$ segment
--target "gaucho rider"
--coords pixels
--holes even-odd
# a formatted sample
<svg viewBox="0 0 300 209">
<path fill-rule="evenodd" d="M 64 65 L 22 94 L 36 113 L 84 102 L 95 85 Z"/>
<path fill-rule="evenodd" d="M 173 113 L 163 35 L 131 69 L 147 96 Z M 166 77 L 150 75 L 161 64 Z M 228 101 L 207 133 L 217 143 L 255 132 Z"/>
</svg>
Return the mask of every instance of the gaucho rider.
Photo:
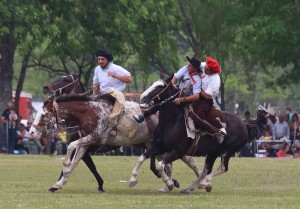
<svg viewBox="0 0 300 209">
<path fill-rule="evenodd" d="M 188 96 L 196 94 L 199 94 L 201 90 L 201 63 L 198 59 L 194 58 L 195 57 L 189 58 L 187 55 L 186 59 L 187 59 L 189 63 L 178 70 L 178 72 L 174 74 L 174 76 L 172 80 L 172 83 L 175 87 L 178 80 L 180 83 L 179 88 L 183 90 L 182 91 L 181 96 Z M 135 120 L 140 123 L 144 121 L 144 118 L 148 116 L 157 112 L 160 106 L 159 104 L 151 106 L 147 111 L 146 111 L 141 115 L 134 115 Z"/>
<path fill-rule="evenodd" d="M 200 123 L 199 127 L 203 127 L 204 126 L 206 130 L 212 134 L 219 144 L 223 143 L 224 137 L 222 133 L 226 134 L 225 129 L 223 129 L 221 123 L 212 115 L 208 116 L 211 109 L 213 105 L 213 97 L 217 95 L 221 84 L 219 74 L 221 71 L 220 67 L 217 61 L 210 57 L 207 57 L 206 62 L 201 62 L 195 58 L 190 59 L 187 57 L 189 64 L 180 69 L 174 76 L 172 80 L 174 86 L 178 80 L 179 81 L 183 79 L 184 83 L 180 85 L 180 88 L 188 86 L 192 86 L 192 94 L 187 92 L 187 94 L 182 97 L 177 98 L 173 101 L 177 104 L 196 101 L 199 101 L 197 108 L 197 115 L 201 120 L 208 121 L 205 123 L 201 123 L 197 120 L 193 120 L 197 123 Z M 149 116 L 149 111 L 146 111 L 143 116 L 134 117 L 138 122 L 143 121 L 144 117 Z M 216 127 L 217 129 L 211 127 L 206 125 L 207 122 L 212 125 Z M 199 73 L 199 69 L 205 71 L 201 74 Z M 156 107 L 156 112 L 158 109 Z M 153 115 L 153 110 L 151 112 Z M 221 132 L 218 130 L 220 128 Z"/>
<path fill-rule="evenodd" d="M 125 98 L 122 92 L 125 88 L 127 83 L 132 82 L 132 78 L 130 73 L 122 67 L 113 63 L 113 55 L 108 51 L 104 49 L 99 49 L 96 53 L 97 58 L 99 66 L 95 68 L 93 80 L 93 84 L 94 96 L 98 91 L 100 94 L 104 94 L 108 93 L 115 97 L 116 101 L 112 112 L 110 116 L 110 125 L 114 128 L 117 124 L 118 118 L 124 107 Z"/>
</svg>

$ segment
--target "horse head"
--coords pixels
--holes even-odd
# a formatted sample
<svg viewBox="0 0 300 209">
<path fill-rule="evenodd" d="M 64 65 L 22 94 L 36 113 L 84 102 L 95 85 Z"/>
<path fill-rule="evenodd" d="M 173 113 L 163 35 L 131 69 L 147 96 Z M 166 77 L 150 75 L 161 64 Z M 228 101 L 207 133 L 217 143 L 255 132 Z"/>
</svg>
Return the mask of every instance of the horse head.
<svg viewBox="0 0 300 209">
<path fill-rule="evenodd" d="M 85 92 L 85 89 L 83 85 L 80 81 L 80 73 L 73 73 L 66 76 L 63 76 L 57 80 L 48 84 L 44 86 L 43 87 L 43 92 L 44 94 L 48 94 L 53 96 L 56 97 L 62 94 L 68 94 L 72 92 L 75 93 L 81 93 Z"/>
<path fill-rule="evenodd" d="M 53 100 L 46 100 L 44 103 L 44 105 L 37 113 L 34 121 L 29 131 L 31 138 L 35 139 L 48 138 L 49 134 L 49 130 L 53 130 L 55 125 L 56 121 L 55 117 L 53 117 L 53 113 L 54 109 L 53 104 Z"/>
<path fill-rule="evenodd" d="M 156 104 L 161 102 L 173 95 L 175 93 L 175 89 L 173 86 L 171 80 L 172 82 L 173 75 L 168 78 L 164 80 L 159 80 L 155 82 L 145 91 L 143 93 L 140 97 L 140 99 L 141 103 L 145 103 L 147 104 L 152 103 Z"/>
</svg>

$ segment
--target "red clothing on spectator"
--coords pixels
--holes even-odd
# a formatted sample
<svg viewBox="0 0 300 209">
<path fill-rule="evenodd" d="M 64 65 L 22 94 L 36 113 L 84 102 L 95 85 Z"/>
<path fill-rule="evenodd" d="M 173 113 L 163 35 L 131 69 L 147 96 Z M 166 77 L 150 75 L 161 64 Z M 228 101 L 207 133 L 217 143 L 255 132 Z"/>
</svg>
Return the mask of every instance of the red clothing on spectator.
<svg viewBox="0 0 300 209">
<path fill-rule="evenodd" d="M 277 155 L 277 157 L 286 157 L 287 155 L 284 151 L 280 150 L 276 153 Z"/>
</svg>

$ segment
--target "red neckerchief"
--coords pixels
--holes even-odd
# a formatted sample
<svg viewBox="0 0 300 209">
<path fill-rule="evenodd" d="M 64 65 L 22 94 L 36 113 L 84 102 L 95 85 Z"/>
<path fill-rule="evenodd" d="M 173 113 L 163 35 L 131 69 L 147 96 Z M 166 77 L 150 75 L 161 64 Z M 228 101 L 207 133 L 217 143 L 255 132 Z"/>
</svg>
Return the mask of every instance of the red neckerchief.
<svg viewBox="0 0 300 209">
<path fill-rule="evenodd" d="M 193 83 L 196 83 L 195 79 L 193 77 L 200 74 L 199 73 L 198 71 L 194 73 L 189 73 L 190 78 L 191 78 Z"/>
</svg>

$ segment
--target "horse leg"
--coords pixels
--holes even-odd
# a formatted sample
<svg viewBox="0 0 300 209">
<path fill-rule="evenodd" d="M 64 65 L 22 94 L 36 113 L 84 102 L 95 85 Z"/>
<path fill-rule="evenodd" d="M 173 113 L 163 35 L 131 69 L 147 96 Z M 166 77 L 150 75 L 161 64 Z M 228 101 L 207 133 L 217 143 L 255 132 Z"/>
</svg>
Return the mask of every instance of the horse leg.
<svg viewBox="0 0 300 209">
<path fill-rule="evenodd" d="M 207 170 L 208 171 L 206 163 L 205 164 L 202 171 L 201 175 L 198 177 L 197 178 L 195 182 L 194 182 L 188 187 L 180 191 L 181 194 L 188 194 L 196 188 L 197 188 L 202 180 L 203 179 L 204 179 L 207 174 Z"/>
<path fill-rule="evenodd" d="M 138 182 L 137 179 L 138 172 L 140 168 L 144 161 L 152 156 L 155 156 L 162 153 L 161 149 L 160 149 L 153 147 L 149 149 L 144 154 L 140 156 L 137 163 L 134 168 L 132 172 L 132 176 L 130 178 L 129 183 L 129 187 L 134 187 L 137 183 Z"/>
<path fill-rule="evenodd" d="M 197 177 L 199 177 L 201 175 L 201 171 L 200 170 L 195 162 L 193 157 L 184 155 L 181 159 L 185 164 L 193 170 Z"/>
<path fill-rule="evenodd" d="M 63 174 L 62 178 L 53 185 L 48 191 L 50 192 L 54 192 L 57 190 L 62 188 L 62 185 L 64 185 L 67 183 L 68 179 L 72 172 L 78 164 L 80 160 L 86 152 L 86 148 L 84 147 L 80 147 L 76 149 L 74 156 L 71 162 L 70 166 L 66 167 L 65 165 L 63 169 Z"/>
<path fill-rule="evenodd" d="M 80 146 L 87 145 L 89 144 L 92 138 L 92 134 L 88 135 L 82 138 L 77 140 L 70 143 L 67 149 L 67 153 L 65 157 L 65 159 L 63 163 L 64 166 L 66 167 L 70 165 L 71 163 L 71 156 L 74 150 Z"/>
<path fill-rule="evenodd" d="M 207 174 L 210 174 L 212 172 L 213 166 L 215 162 L 216 158 L 217 159 L 219 155 L 219 153 L 211 153 L 207 155 L 205 161 L 206 168 L 207 170 Z M 210 192 L 212 190 L 212 186 L 210 182 L 208 182 L 206 178 L 208 176 L 204 176 L 200 182 L 198 186 L 198 189 L 204 189 L 202 188 L 206 189 L 207 192 Z"/>
<path fill-rule="evenodd" d="M 132 172 L 132 176 L 130 178 L 129 183 L 129 187 L 133 187 L 137 184 L 138 180 L 137 179 L 138 171 L 143 163 L 147 158 L 146 158 L 143 153 L 139 158 L 137 163 L 134 168 Z"/>
<path fill-rule="evenodd" d="M 174 183 L 170 177 L 165 173 L 165 167 L 168 163 L 169 164 L 175 160 L 179 159 L 180 158 L 177 152 L 175 151 L 172 152 L 167 154 L 158 164 L 158 169 L 160 172 L 162 179 L 170 191 L 172 191 L 174 187 Z"/>
<path fill-rule="evenodd" d="M 96 179 L 98 183 L 98 191 L 100 192 L 104 192 L 103 185 L 103 180 L 99 174 L 93 161 L 90 155 L 86 152 L 83 156 L 82 159 L 89 169 L 93 174 Z"/>
<path fill-rule="evenodd" d="M 229 160 L 231 156 L 231 154 L 226 153 L 221 156 L 221 162 L 219 168 L 214 172 L 206 176 L 206 180 L 209 181 L 211 181 L 213 177 L 215 177 L 224 173 L 228 171 L 228 166 Z"/>
</svg>

